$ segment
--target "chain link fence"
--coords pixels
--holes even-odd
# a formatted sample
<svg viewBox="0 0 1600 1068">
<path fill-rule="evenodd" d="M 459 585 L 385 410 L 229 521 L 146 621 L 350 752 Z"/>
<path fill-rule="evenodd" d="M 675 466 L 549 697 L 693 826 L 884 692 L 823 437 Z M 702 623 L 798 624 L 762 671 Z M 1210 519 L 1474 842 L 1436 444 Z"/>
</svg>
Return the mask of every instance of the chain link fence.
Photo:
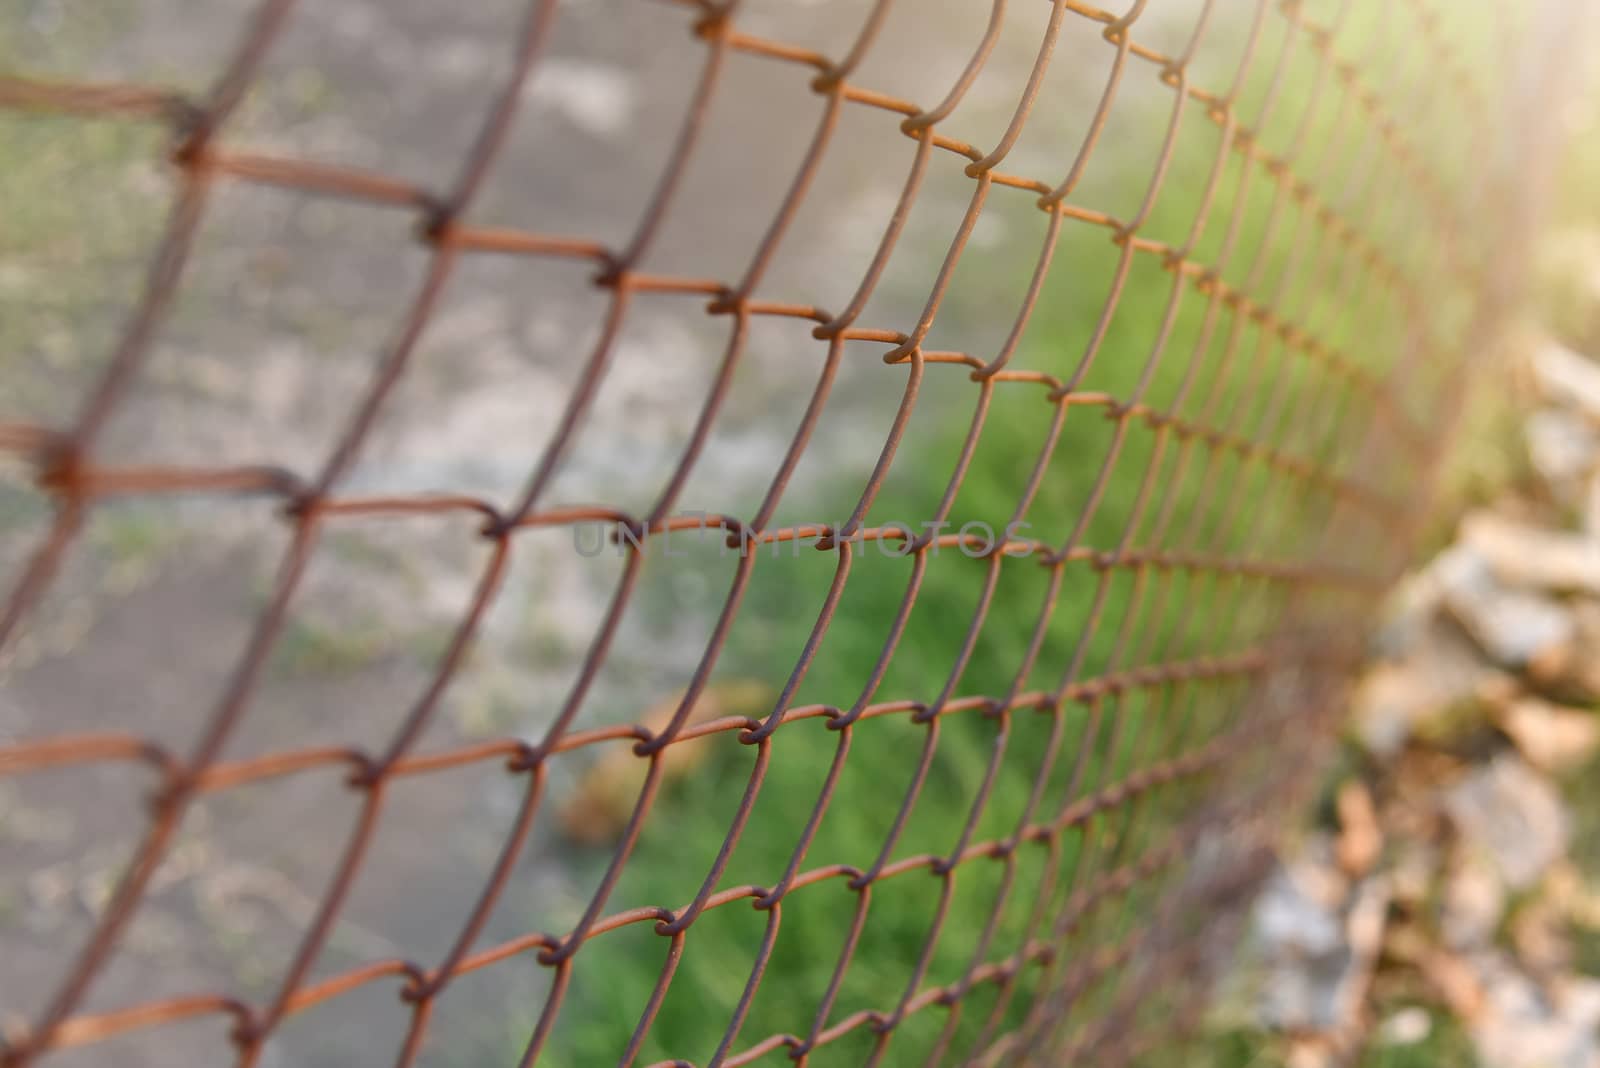
<svg viewBox="0 0 1600 1068">
<path fill-rule="evenodd" d="M 81 730 L 36 721 L 0 737 L 0 775 L 23 791 L 103 765 L 143 771 L 66 807 L 147 808 L 143 826 L 83 918 L 46 936 L 60 974 L 12 979 L 4 1064 L 78 1063 L 182 1032 L 209 1063 L 270 1064 L 287 1033 L 378 995 L 395 1008 L 340 1049 L 337 1063 L 1119 1063 L 1150 1060 L 1194 1022 L 1280 816 L 1307 797 L 1375 600 L 1409 560 L 1464 386 L 1510 302 L 1534 169 L 1531 104 L 1559 55 L 1558 10 L 1500 3 L 1226 0 L 1108 10 L 1073 0 L 976 3 L 954 64 L 923 57 L 944 88 L 917 100 L 878 87 L 885 56 L 917 67 L 927 25 L 954 19 L 939 6 L 887 1 L 773 13 L 735 0 L 609 4 L 616 27 L 676 25 L 696 62 L 672 66 L 677 124 L 652 158 L 621 161 L 650 179 L 645 195 L 610 206 L 616 233 L 498 224 L 477 210 L 540 77 L 559 85 L 566 4 L 534 0 L 500 46 L 512 56 L 469 144 L 444 183 L 254 145 L 236 130 L 281 38 L 310 14 L 289 0 L 262 0 L 204 92 L 20 73 L 0 76 L 7 121 L 131 125 L 161 133 L 170 208 L 141 290 L 74 409 L 55 420 L 7 407 L 0 443 L 49 517 L 14 564 L 0 635 L 22 645 L 97 513 L 131 501 L 198 501 L 284 535 L 279 561 L 213 690 L 180 692 L 206 713 L 176 734 L 127 728 L 113 684 Z M 199 451 L 153 462 L 106 439 L 198 279 L 192 253 L 244 185 L 405 219 L 426 259 L 409 289 L 384 289 L 396 325 L 319 456 L 285 448 L 236 465 Z M 337 744 L 239 744 L 274 659 L 294 637 L 297 596 L 342 529 L 421 520 L 477 548 L 461 607 L 400 714 Z M 600 296 L 588 323 L 558 338 L 564 376 L 553 396 L 525 394 L 527 433 L 495 451 L 521 473 L 505 494 L 443 483 L 364 492 L 359 463 L 417 371 L 424 337 L 473 265 L 504 257 L 565 272 Z M 154 996 L 96 999 L 97 981 L 121 965 L 136 992 L 151 976 L 126 947 L 142 908 L 170 882 L 197 809 L 234 795 L 286 843 L 330 823 L 338 838 L 270 975 Z M 564 568 L 611 560 L 609 596 L 571 630 L 563 684 L 517 694 L 542 709 L 536 730 L 462 731 L 443 710 L 464 677 L 516 651 L 478 648 L 530 536 L 571 540 Z M 495 827 L 489 863 L 461 865 L 443 840 L 417 843 L 430 865 L 464 868 L 427 956 L 393 935 L 374 950 L 333 948 L 381 834 L 439 835 L 395 808 L 432 777 L 462 794 L 493 778 L 515 801 L 469 818 Z M 683 416 L 646 504 L 615 500 L 604 480 L 561 481 L 643 315 L 668 304 L 721 333 L 720 349 L 695 343 L 697 401 L 649 389 L 627 417 Z M 715 165 L 775 204 L 737 272 L 700 275 L 659 254 L 740 78 L 812 93 L 809 130 L 782 109 L 756 116 L 769 132 Z M 773 442 L 754 500 L 694 478 L 736 446 L 721 435 L 774 327 L 790 329 L 806 380 L 765 398 L 750 422 Z M 853 123 L 896 190 L 872 219 L 818 226 L 835 204 L 818 181 Z M 636 673 L 629 619 L 661 611 L 687 666 L 632 680 L 644 702 L 613 715 L 594 696 L 608 672 Z M 531 992 L 488 1025 L 513 1035 L 495 1052 L 468 1055 L 447 1020 L 479 979 L 516 973 Z M 695 571 L 727 590 L 705 618 L 644 592 L 652 577 Z M 527 912 L 508 905 L 550 865 L 570 872 L 566 909 Z M 274 801 L 308 779 L 335 781 L 349 804 L 337 813 Z M 928 266 L 914 296 L 883 300 L 884 279 L 904 260 Z M 559 145 L 535 146 L 509 174 L 571 171 Z M 768 148 L 808 138 L 794 168 L 769 189 Z M 1008 281 L 1003 300 L 951 297 L 972 272 Z M 831 48 L 760 31 L 811 19 Z M 984 242 L 996 217 L 1037 244 Z M 999 117 L 985 141 L 966 141 L 972 113 Z M 390 896 L 435 894 L 426 881 L 376 887 Z M 825 443 L 840 408 L 859 433 Z M 150 665 L 125 657 L 106 670 L 130 680 Z M 810 252 L 804 270 L 774 267 L 795 246 Z M 426 387 L 404 418 L 434 421 Z M 697 239 L 716 242 L 714 203 Z"/>
</svg>

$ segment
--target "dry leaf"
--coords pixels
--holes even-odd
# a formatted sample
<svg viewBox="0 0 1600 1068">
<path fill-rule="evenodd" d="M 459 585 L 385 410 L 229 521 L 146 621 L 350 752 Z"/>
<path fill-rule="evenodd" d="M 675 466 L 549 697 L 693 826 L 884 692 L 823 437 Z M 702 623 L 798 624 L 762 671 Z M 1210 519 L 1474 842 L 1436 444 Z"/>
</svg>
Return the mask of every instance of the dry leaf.
<svg viewBox="0 0 1600 1068">
<path fill-rule="evenodd" d="M 587 845 L 603 845 L 617 840 L 626 828 L 648 774 L 650 759 L 633 753 L 634 740 L 626 739 L 603 744 L 604 752 L 585 770 L 572 792 L 558 808 L 558 821 L 563 834 L 570 840 Z M 731 715 L 762 716 L 768 712 L 773 690 L 765 684 L 744 679 L 707 686 L 688 712 L 685 728 Z M 675 742 L 660 751 L 662 787 L 682 779 L 702 767 L 719 737 L 725 745 L 728 738 L 718 735 Z M 669 727 L 685 695 L 680 693 L 649 708 L 640 725 L 655 736 Z"/>
<path fill-rule="evenodd" d="M 1335 801 L 1341 830 L 1335 845 L 1335 855 L 1341 869 L 1353 878 L 1358 878 L 1370 872 L 1377 862 L 1383 848 L 1383 838 L 1372 797 L 1366 786 L 1358 781 L 1349 781 L 1340 787 Z"/>
<path fill-rule="evenodd" d="M 1566 933 L 1566 926 L 1558 909 L 1546 900 L 1535 900 L 1518 910 L 1513 917 L 1510 927 L 1511 938 L 1519 960 L 1533 974 L 1546 976 L 1565 971 L 1571 967 L 1573 959 L 1573 949 Z"/>
<path fill-rule="evenodd" d="M 1548 772 L 1564 772 L 1587 763 L 1600 745 L 1600 718 L 1588 711 L 1567 708 L 1535 698 L 1526 698 L 1512 703 L 1500 714 L 1499 725 L 1533 766 Z"/>
<path fill-rule="evenodd" d="M 1483 1007 L 1484 991 L 1473 970 L 1464 958 L 1442 950 L 1425 955 L 1419 962 L 1419 969 L 1454 1014 L 1469 1025 L 1476 1019 Z"/>
</svg>

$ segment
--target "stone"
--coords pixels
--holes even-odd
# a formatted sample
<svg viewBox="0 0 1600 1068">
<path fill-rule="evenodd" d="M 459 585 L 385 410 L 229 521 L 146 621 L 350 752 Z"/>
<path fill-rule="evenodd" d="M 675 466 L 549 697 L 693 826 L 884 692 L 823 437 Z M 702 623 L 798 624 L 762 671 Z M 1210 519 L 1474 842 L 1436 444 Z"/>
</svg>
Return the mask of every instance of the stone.
<svg viewBox="0 0 1600 1068">
<path fill-rule="evenodd" d="M 1387 597 L 1374 635 L 1373 646 L 1378 655 L 1392 659 L 1403 658 L 1417 648 L 1432 630 L 1444 593 L 1443 586 L 1431 568 L 1424 568 L 1406 576 Z"/>
<path fill-rule="evenodd" d="M 1292 943 L 1305 954 L 1316 955 L 1334 951 L 1340 943 L 1338 915 L 1348 893 L 1348 883 L 1331 862 L 1332 848 L 1324 837 L 1317 835 L 1299 858 L 1281 865 L 1274 873 L 1257 906 L 1254 926 L 1269 944 Z"/>
<path fill-rule="evenodd" d="M 1382 1022 L 1379 1029 L 1379 1041 L 1386 1045 L 1413 1046 L 1425 1040 L 1432 1033 L 1433 1021 L 1431 1016 L 1423 1007 L 1409 1006 L 1393 1013 Z"/>
<path fill-rule="evenodd" d="M 1600 1038 L 1600 978 L 1583 975 L 1567 975 L 1551 981 L 1552 997 L 1561 1008 L 1565 1016 L 1580 1027 L 1587 1028 L 1596 1038 Z"/>
<path fill-rule="evenodd" d="M 1286 1032 L 1336 1035 L 1354 1027 L 1381 948 L 1390 895 L 1387 879 L 1376 875 L 1352 886 L 1332 864 L 1333 844 L 1321 837 L 1301 857 L 1273 872 L 1255 906 L 1252 924 L 1266 971 L 1258 1012 L 1263 1025 Z"/>
<path fill-rule="evenodd" d="M 1600 593 L 1600 542 L 1583 535 L 1554 531 L 1520 522 L 1486 510 L 1469 514 L 1461 525 L 1461 542 L 1481 556 L 1497 581 L 1504 585 L 1559 592 Z"/>
<path fill-rule="evenodd" d="M 1575 623 L 1559 602 L 1549 596 L 1524 590 L 1508 589 L 1496 580 L 1487 561 L 1470 547 L 1459 544 L 1443 552 L 1432 566 L 1445 588 L 1444 606 L 1494 662 L 1507 668 L 1520 668 L 1541 654 L 1568 644 L 1574 636 Z"/>
<path fill-rule="evenodd" d="M 1519 891 L 1531 888 L 1554 862 L 1564 856 L 1571 819 L 1554 787 L 1517 756 L 1509 752 L 1499 755 L 1445 792 L 1444 807 L 1464 843 L 1491 861 L 1508 887 Z"/>
<path fill-rule="evenodd" d="M 1593 980 L 1570 980 L 1547 991 L 1521 971 L 1504 953 L 1490 952 L 1472 957 L 1471 964 L 1483 993 L 1480 1009 L 1469 1022 L 1469 1029 L 1480 1063 L 1487 1068 L 1600 1068 L 1600 989 L 1600 982 Z"/>
<path fill-rule="evenodd" d="M 1452 628 L 1437 623 L 1431 625 L 1411 643 L 1411 651 L 1401 659 L 1381 662 L 1369 671 L 1358 684 L 1353 699 L 1353 720 L 1356 736 L 1366 749 L 1380 756 L 1391 756 L 1435 716 L 1455 705 L 1476 698 L 1482 690 L 1500 676 L 1482 660 L 1471 643 Z"/>
</svg>

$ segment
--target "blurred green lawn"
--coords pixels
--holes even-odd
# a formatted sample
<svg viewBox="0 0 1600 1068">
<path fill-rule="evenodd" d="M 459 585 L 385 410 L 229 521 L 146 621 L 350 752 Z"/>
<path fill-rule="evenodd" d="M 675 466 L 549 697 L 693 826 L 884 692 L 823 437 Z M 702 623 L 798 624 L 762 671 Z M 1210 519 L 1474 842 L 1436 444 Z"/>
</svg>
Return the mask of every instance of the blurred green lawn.
<svg viewBox="0 0 1600 1068">
<path fill-rule="evenodd" d="M 881 854 L 922 752 L 933 752 L 926 778 L 887 859 L 930 858 L 874 886 L 856 933 L 858 894 L 835 876 L 789 892 L 762 980 L 730 1052 L 781 1034 L 805 1037 L 851 934 L 856 946 L 824 1028 L 864 1010 L 891 1013 L 900 1002 L 1018 953 L 1037 904 L 1048 923 L 1071 890 L 1081 853 L 1098 850 L 1101 873 L 1151 848 L 1206 785 L 1205 776 L 1159 790 L 1130 813 L 1119 808 L 1057 840 L 1021 844 L 1010 859 L 972 859 L 958 868 L 945 901 L 933 862 L 965 842 L 998 841 L 1149 761 L 1225 730 L 1242 704 L 1242 683 L 1225 679 L 1065 706 L 1058 717 L 1028 708 L 1000 718 L 966 710 L 918 725 L 908 713 L 876 716 L 839 733 L 818 717 L 778 728 L 752 812 L 716 887 L 773 886 L 790 866 L 805 820 L 842 753 L 831 800 L 798 871 L 839 863 L 866 871 Z M 1132 569 L 1067 565 L 1031 669 L 1018 678 L 1049 592 L 1049 572 L 1036 558 L 1005 558 L 989 592 L 989 564 L 948 549 L 929 557 L 898 647 L 870 700 L 931 702 L 946 686 L 953 697 L 1054 689 L 1075 662 L 1077 679 L 1156 661 L 1242 652 L 1267 634 L 1283 589 L 1261 581 L 1177 571 L 1136 581 Z M 1207 298 L 1185 279 L 1165 347 L 1157 346 L 1176 279 L 1157 255 L 1136 254 L 1103 344 L 1079 388 L 1129 399 L 1145 382 L 1144 403 L 1337 467 L 1350 457 L 1330 454 L 1368 414 L 1351 390 L 1259 324 L 1223 308 L 1208 327 Z M 1325 494 L 1297 494 L 1282 473 L 1228 451 L 1186 446 L 1134 419 L 1078 544 L 1109 552 L 1131 531 L 1130 548 L 1176 548 L 1185 529 L 1196 533 L 1188 548 L 1208 554 L 1292 561 L 1327 514 Z M 916 420 L 867 525 L 935 518 L 1006 525 L 1042 452 L 1055 408 L 1037 384 L 999 383 L 949 512 L 938 510 L 969 431 L 978 385 L 967 391 Z M 1317 255 L 1295 245 L 1294 204 L 1279 204 L 1281 225 L 1268 236 L 1276 185 L 1259 171 L 1241 188 L 1242 153 L 1226 158 L 1209 217 L 1191 257 L 1215 264 L 1236 214 L 1240 223 L 1222 278 L 1241 285 L 1259 256 L 1268 294 L 1288 263 L 1302 264 L 1276 298 L 1292 322 L 1308 325 L 1324 345 L 1378 373 L 1394 352 L 1400 302 L 1379 291 L 1356 309 L 1329 279 L 1303 267 Z M 723 845 L 757 758 L 730 733 L 720 736 L 712 764 L 661 793 L 604 914 L 653 904 L 678 909 L 693 899 Z M 754 966 L 769 916 L 739 900 L 698 916 L 636 1063 L 675 1058 L 705 1064 L 717 1049 Z M 668 960 L 668 942 L 646 920 L 606 932 L 581 947 L 552 1042 L 556 1064 L 613 1063 L 623 1051 Z M 791 704 L 830 703 L 846 709 L 863 692 L 908 591 L 913 565 L 859 545 L 835 615 Z M 784 679 L 810 633 L 837 562 L 836 554 L 785 548 L 772 559 L 763 549 L 719 676 Z M 1026 337 L 1011 366 L 1070 376 L 1102 308 L 1121 252 L 1105 229 L 1069 221 Z M 1030 535 L 1059 548 L 1089 506 L 1117 426 L 1102 407 L 1069 407 L 1026 518 Z M 1007 989 L 977 982 L 955 1016 L 935 1004 L 896 1025 L 885 1064 L 922 1063 L 942 1040 L 949 1056 L 964 1056 L 1020 1023 L 1042 972 L 1030 964 Z M 1220 145 L 1220 130 L 1191 105 L 1164 190 L 1141 234 L 1179 247 L 1187 238 Z M 1103 902 L 1086 920 L 1077 948 L 1108 944 L 1137 926 L 1169 878 L 1155 877 Z M 1287 145 L 1309 87 L 1311 60 L 1290 69 L 1265 143 Z M 1123 144 L 1126 159 L 1098 190 L 1121 204 L 1136 204 L 1151 174 L 1148 152 Z M 876 1035 L 866 1024 L 815 1050 L 810 1065 L 857 1065 L 871 1053 Z M 1196 1054 L 1220 1065 L 1251 1063 L 1250 1041 L 1235 1034 Z M 1313 159 L 1338 120 L 1326 89 L 1305 142 Z M 1353 154 L 1324 153 L 1317 188 L 1338 189 Z M 1012 247 L 1013 260 L 979 267 L 1014 274 L 1019 298 L 1033 262 Z M 856 502 L 844 494 L 807 519 L 845 517 Z M 1165 131 L 1165 102 L 1155 100 L 1139 131 Z M 1267 85 L 1248 82 L 1240 113 L 1253 116 Z M 1017 214 L 1017 227 L 1042 232 L 1045 216 Z M 928 376 L 967 376 L 965 368 L 930 365 Z M 756 1063 L 788 1063 L 781 1045 Z M 994 761 L 988 803 L 974 809 Z M 969 651 L 962 644 L 973 620 L 982 621 Z M 926 953 L 926 971 L 911 990 L 915 965 Z"/>
</svg>

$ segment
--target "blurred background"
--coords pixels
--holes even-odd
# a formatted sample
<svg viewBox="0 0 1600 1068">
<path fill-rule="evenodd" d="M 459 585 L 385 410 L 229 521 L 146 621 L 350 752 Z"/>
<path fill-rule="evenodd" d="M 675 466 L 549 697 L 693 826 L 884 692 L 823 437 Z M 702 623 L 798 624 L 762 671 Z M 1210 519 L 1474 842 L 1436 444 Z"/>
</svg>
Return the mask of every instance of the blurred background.
<svg viewBox="0 0 1600 1068">
<path fill-rule="evenodd" d="M 50 451 L 110 376 L 184 189 L 205 193 L 177 284 L 94 435 L 94 463 L 131 472 L 270 469 L 258 492 L 156 492 L 141 482 L 97 498 L 0 654 L 0 1024 L 15 1053 L 54 1065 L 227 1063 L 232 1007 L 208 1003 L 149 1026 L 121 1010 L 208 994 L 286 1010 L 249 1055 L 268 1065 L 391 1064 L 410 1033 L 419 1064 L 517 1064 L 544 1018 L 540 1063 L 786 1062 L 800 1039 L 840 1026 L 806 1063 L 1024 1062 L 1013 1035 L 1049 1034 L 1090 1063 L 1600 1065 L 1600 864 L 1595 766 L 1600 545 L 1600 110 L 1589 5 L 1169 2 L 1110 13 L 1082 4 L 789 0 L 735 5 L 609 0 L 553 2 L 535 63 L 513 83 L 527 3 L 348 0 L 274 7 L 238 0 L 12 0 L 0 22 L 0 565 L 14 607 L 64 511 Z M 330 471 L 335 499 L 468 501 L 464 506 L 358 511 L 322 522 L 217 762 L 251 772 L 194 796 L 119 939 L 72 1012 L 110 1025 L 37 1032 L 147 829 L 158 773 L 136 758 L 29 764 L 40 740 L 116 733 L 184 758 L 214 719 L 298 552 L 288 499 Z M 398 968 L 340 987 L 379 962 L 449 960 L 509 837 L 520 843 L 466 949 L 482 951 L 644 908 L 680 909 L 704 888 L 770 887 L 797 870 L 907 866 L 870 895 L 823 876 L 787 897 L 780 933 L 741 900 L 699 914 L 677 953 L 646 919 L 595 932 L 561 971 L 537 962 L 538 943 L 452 975 L 421 1026 Z M 1171 902 L 1228 867 L 1228 839 L 1282 844 L 1254 907 L 1236 901 L 1188 974 L 1109 965 L 1064 996 L 1059 962 L 1112 957 Z M 1065 565 L 858 547 L 849 567 L 815 547 L 820 527 L 1022 518 Z M 485 119 L 512 81 L 519 107 L 461 219 L 479 235 L 435 293 L 427 200 L 458 188 Z M 620 544 L 609 518 L 702 512 L 810 533 L 762 547 L 748 572 L 713 530 Z M 268 41 L 199 178 L 171 158 L 185 124 L 249 38 Z M 378 758 L 401 736 L 406 754 L 489 753 L 397 779 L 368 831 L 346 751 Z M 768 715 L 813 708 L 754 747 L 727 728 L 667 749 L 648 785 L 630 733 Z M 1131 802 L 1115 789 L 1226 738 L 1252 739 L 1247 760 Z M 500 562 L 483 514 L 514 515 L 538 470 L 539 516 L 577 508 L 594 522 L 526 525 Z M 539 805 L 504 758 L 557 737 L 615 727 L 541 765 Z M 39 91 L 64 84 L 158 87 L 174 95 L 146 108 Z M 1163 999 L 1216 1005 L 1173 1053 L 1135 1048 L 1171 1029 Z M 1263 680 L 1213 669 L 1289 641 L 1302 659 Z M 1017 846 L 1019 830 L 1099 797 L 1111 811 Z M 399 351 L 406 362 L 350 453 L 352 419 Z M 938 861 L 970 843 L 1011 845 L 948 879 Z M 1071 910 L 1049 967 L 1021 967 L 1054 920 Z M 488 574 L 495 585 L 459 663 L 452 648 Z M 1025 118 L 991 181 L 967 169 Z M 831 95 L 825 64 L 850 55 L 856 99 Z M 899 123 L 950 98 L 928 146 Z M 640 283 L 625 296 L 605 270 L 622 249 Z M 859 334 L 831 343 L 814 331 L 847 309 Z M 828 730 L 825 711 L 876 709 L 849 731 Z M 348 893 L 315 929 L 358 840 Z M 1305 720 L 1283 734 L 1249 734 L 1287 709 Z M 1202 664 L 1154 686 L 1130 671 Z M 731 290 L 766 310 L 732 315 L 716 303 Z M 1060 1004 L 1069 1022 L 1051 1031 L 1029 1007 Z M 324 753 L 280 775 L 260 760 Z M 1075 682 L 1131 678 L 1081 700 Z M 1005 352 L 1010 378 L 970 373 Z M 1130 864 L 1135 885 L 1090 892 Z"/>
</svg>

